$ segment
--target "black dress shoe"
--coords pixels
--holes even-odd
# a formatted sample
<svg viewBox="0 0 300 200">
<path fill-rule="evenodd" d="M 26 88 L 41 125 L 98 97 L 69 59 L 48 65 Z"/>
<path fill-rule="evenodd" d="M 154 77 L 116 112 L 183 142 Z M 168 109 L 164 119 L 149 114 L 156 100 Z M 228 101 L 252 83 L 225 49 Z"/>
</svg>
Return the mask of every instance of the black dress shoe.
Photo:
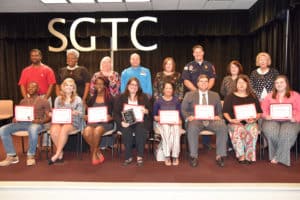
<svg viewBox="0 0 300 200">
<path fill-rule="evenodd" d="M 221 157 L 216 160 L 216 164 L 220 167 L 224 167 L 224 159 Z"/>
<path fill-rule="evenodd" d="M 57 161 L 52 161 L 51 158 L 48 160 L 48 165 L 52 165 Z"/>
<path fill-rule="evenodd" d="M 245 160 L 238 160 L 239 164 L 247 164 L 249 163 Z"/>
<path fill-rule="evenodd" d="M 190 166 L 193 167 L 197 167 L 198 165 L 198 158 L 191 157 L 190 160 Z"/>
</svg>

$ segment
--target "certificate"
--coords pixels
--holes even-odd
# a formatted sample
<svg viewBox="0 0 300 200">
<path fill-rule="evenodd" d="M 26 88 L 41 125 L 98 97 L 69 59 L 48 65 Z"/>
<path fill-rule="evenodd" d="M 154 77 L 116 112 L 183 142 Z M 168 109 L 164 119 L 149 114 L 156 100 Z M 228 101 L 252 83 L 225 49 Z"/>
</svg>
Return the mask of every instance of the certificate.
<svg viewBox="0 0 300 200">
<path fill-rule="evenodd" d="M 213 120 L 215 116 L 214 110 L 214 106 L 212 105 L 195 105 L 194 110 L 194 115 L 195 119 L 206 120 Z"/>
<path fill-rule="evenodd" d="M 88 110 L 88 123 L 94 123 L 103 122 L 107 122 L 108 120 L 107 118 L 108 110 L 106 106 L 102 106 L 100 107 L 89 107 Z"/>
<path fill-rule="evenodd" d="M 15 117 L 16 121 L 33 121 L 34 119 L 34 107 L 32 106 L 15 106 Z"/>
<path fill-rule="evenodd" d="M 179 124 L 180 119 L 179 114 L 180 113 L 176 110 L 160 110 L 159 112 L 160 122 L 158 123 L 163 124 Z"/>
<path fill-rule="evenodd" d="M 292 104 L 271 104 L 270 107 L 270 115 L 272 119 L 279 120 L 287 120 L 292 119 Z"/>
<path fill-rule="evenodd" d="M 72 122 L 72 110 L 70 109 L 53 109 L 52 112 L 52 123 L 57 124 L 71 124 Z"/>
<path fill-rule="evenodd" d="M 255 104 L 245 104 L 243 105 L 238 105 L 234 106 L 235 119 L 236 118 L 238 120 L 244 120 L 254 118 L 256 118 L 257 114 Z"/>
<path fill-rule="evenodd" d="M 143 122 L 144 114 L 143 109 L 144 111 L 144 106 L 136 105 L 128 104 L 124 104 L 123 108 L 123 112 L 124 111 L 131 109 L 133 110 L 134 116 L 136 120 L 136 122 Z"/>
</svg>

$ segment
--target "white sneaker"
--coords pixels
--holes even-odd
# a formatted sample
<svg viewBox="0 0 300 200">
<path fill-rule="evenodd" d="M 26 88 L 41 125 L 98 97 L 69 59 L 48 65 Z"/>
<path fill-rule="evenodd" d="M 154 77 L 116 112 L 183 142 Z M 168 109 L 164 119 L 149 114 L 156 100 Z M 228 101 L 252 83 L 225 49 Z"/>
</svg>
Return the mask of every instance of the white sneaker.
<svg viewBox="0 0 300 200">
<path fill-rule="evenodd" d="M 28 166 L 32 166 L 36 164 L 35 157 L 33 156 L 27 156 L 26 166 L 27 165 Z"/>
<path fill-rule="evenodd" d="M 8 166 L 12 164 L 15 164 L 19 162 L 19 160 L 18 156 L 7 156 L 6 159 L 0 162 L 0 166 Z"/>
</svg>

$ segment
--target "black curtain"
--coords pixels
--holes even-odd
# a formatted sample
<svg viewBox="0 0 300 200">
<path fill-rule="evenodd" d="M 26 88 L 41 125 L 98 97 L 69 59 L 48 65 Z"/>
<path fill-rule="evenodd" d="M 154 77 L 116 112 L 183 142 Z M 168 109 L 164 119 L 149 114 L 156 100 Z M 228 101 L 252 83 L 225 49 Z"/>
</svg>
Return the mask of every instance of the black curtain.
<svg viewBox="0 0 300 200">
<path fill-rule="evenodd" d="M 236 11 L 220 11 L 160 12 L 82 13 L 64 13 L 0 14 L 0 98 L 9 98 L 19 101 L 21 96 L 17 85 L 22 69 L 30 64 L 28 51 L 33 48 L 40 48 L 43 53 L 43 62 L 52 67 L 55 72 L 60 68 L 65 66 L 65 52 L 56 53 L 48 51 L 48 46 L 60 46 L 60 41 L 49 33 L 47 28 L 49 20 L 60 16 L 67 20 L 66 24 L 56 24 L 55 28 L 67 36 L 72 22 L 76 19 L 82 17 L 93 17 L 97 19 L 96 24 L 84 23 L 78 26 L 77 39 L 81 45 L 88 45 L 90 35 L 95 35 L 97 39 L 97 50 L 92 52 L 82 52 L 78 63 L 87 67 L 91 74 L 99 70 L 99 62 L 102 57 L 111 54 L 108 50 L 110 46 L 111 25 L 100 23 L 100 19 L 106 17 L 129 17 L 129 23 L 118 23 L 118 46 L 121 50 L 114 53 L 114 70 L 121 73 L 123 69 L 129 66 L 129 55 L 135 51 L 141 54 L 142 65 L 150 68 L 153 78 L 157 72 L 162 70 L 162 61 L 164 57 L 171 56 L 175 58 L 177 71 L 181 72 L 185 64 L 193 59 L 191 47 L 196 44 L 202 44 L 205 48 L 205 58 L 216 66 L 218 78 L 214 90 L 218 92 L 222 79 L 226 72 L 226 66 L 231 60 L 236 59 L 242 63 L 248 75 L 255 67 L 255 57 L 259 51 L 268 51 L 272 57 L 272 66 L 278 69 L 281 73 L 294 74 L 295 80 L 300 77 L 299 72 L 296 67 L 300 62 L 294 59 L 300 45 L 296 46 L 299 41 L 299 35 L 293 35 L 294 47 L 290 55 L 291 68 L 284 66 L 284 43 L 285 19 L 282 14 L 286 8 L 286 4 L 279 0 L 260 0 L 250 10 Z M 157 43 L 159 49 L 149 52 L 143 52 L 132 50 L 122 51 L 122 49 L 134 48 L 130 40 L 130 27 L 134 20 L 142 16 L 153 16 L 158 18 L 158 24 L 145 22 L 140 25 L 137 33 L 139 41 L 145 45 Z M 294 29 L 299 26 L 299 12 L 294 12 L 292 21 Z M 72 48 L 69 41 L 68 48 Z"/>
<path fill-rule="evenodd" d="M 100 23 L 100 18 L 107 17 L 129 17 L 129 23 L 120 23 L 118 26 L 118 46 L 121 50 L 115 53 L 114 58 L 114 70 L 121 73 L 123 69 L 129 66 L 129 55 L 134 52 L 141 53 L 142 65 L 151 68 L 152 78 L 157 72 L 162 70 L 162 61 L 164 57 L 171 56 L 175 58 L 177 71 L 181 72 L 185 64 L 193 59 L 191 49 L 194 44 L 202 44 L 206 50 L 206 59 L 215 64 L 218 75 L 217 83 L 214 90 L 218 91 L 220 82 L 225 74 L 225 69 L 228 62 L 232 59 L 240 59 L 246 66 L 250 66 L 249 61 L 250 59 L 241 53 L 250 45 L 246 35 L 248 26 L 247 22 L 249 14 L 245 11 L 232 11 L 200 12 L 192 11 L 190 12 L 138 12 L 120 13 L 54 14 L 4 14 L 0 15 L 0 72 L 1 88 L 0 92 L 1 98 L 9 98 L 19 101 L 21 97 L 17 83 L 21 72 L 24 67 L 30 64 L 28 51 L 33 48 L 38 48 L 42 50 L 43 54 L 43 62 L 52 67 L 55 72 L 60 68 L 65 66 L 65 52 L 56 53 L 47 51 L 48 45 L 55 46 L 60 46 L 60 41 L 49 33 L 47 27 L 49 20 L 55 17 L 62 17 L 67 20 L 66 24 L 58 24 L 54 27 L 67 36 L 72 21 L 82 16 L 94 17 L 98 20 L 96 24 L 84 23 L 78 26 L 77 34 L 77 39 L 81 45 L 88 45 L 90 35 L 97 35 L 97 50 L 92 52 L 82 52 L 78 63 L 87 67 L 91 74 L 99 70 L 99 62 L 102 57 L 111 53 L 102 49 L 109 49 L 110 45 L 111 25 Z M 142 23 L 137 32 L 138 38 L 141 43 L 145 45 L 156 43 L 158 44 L 158 49 L 154 51 L 144 52 L 132 50 L 122 51 L 122 49 L 134 48 L 129 37 L 131 25 L 136 18 L 147 15 L 158 17 L 158 23 Z M 68 48 L 72 48 L 69 41 Z"/>
<path fill-rule="evenodd" d="M 300 24 L 300 2 L 295 8 L 291 8 L 291 13 L 289 41 L 289 57 L 288 62 L 289 64 L 288 73 L 292 87 L 297 90 L 300 91 L 300 86 L 299 82 L 300 76 L 300 68 L 299 70 L 300 62 L 300 28 L 299 30 Z"/>
</svg>

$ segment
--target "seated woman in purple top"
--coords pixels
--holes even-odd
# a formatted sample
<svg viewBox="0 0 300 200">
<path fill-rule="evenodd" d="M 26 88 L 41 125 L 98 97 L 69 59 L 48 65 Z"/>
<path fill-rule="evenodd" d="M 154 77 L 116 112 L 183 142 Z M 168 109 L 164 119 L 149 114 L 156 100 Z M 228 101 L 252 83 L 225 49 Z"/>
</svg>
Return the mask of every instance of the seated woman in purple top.
<svg viewBox="0 0 300 200">
<path fill-rule="evenodd" d="M 180 113 L 180 103 L 178 98 L 174 96 L 174 85 L 170 82 L 165 82 L 163 85 L 163 96 L 158 98 L 155 102 L 154 105 L 154 119 L 157 123 L 156 122 L 155 128 L 158 129 L 161 135 L 162 139 L 162 145 L 163 151 L 165 158 L 165 165 L 170 166 L 171 164 L 176 165 L 180 164 L 179 163 L 180 141 L 180 129 L 182 122 L 183 121 L 179 120 L 179 124 L 160 124 L 160 120 L 159 111 L 162 110 L 176 110 Z M 172 157 L 172 161 L 174 162 L 171 162 L 171 156 Z"/>
</svg>

